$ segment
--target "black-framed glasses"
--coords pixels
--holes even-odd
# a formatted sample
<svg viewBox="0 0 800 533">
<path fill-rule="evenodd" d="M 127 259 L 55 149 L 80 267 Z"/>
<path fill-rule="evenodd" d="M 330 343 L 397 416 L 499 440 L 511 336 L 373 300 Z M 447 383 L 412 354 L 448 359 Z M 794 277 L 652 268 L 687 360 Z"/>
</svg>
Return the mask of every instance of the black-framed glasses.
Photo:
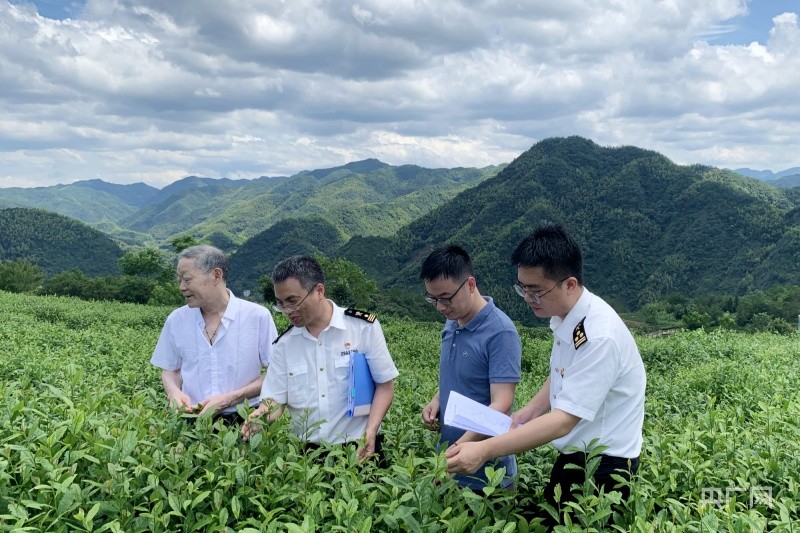
<svg viewBox="0 0 800 533">
<path fill-rule="evenodd" d="M 530 297 L 533 302 L 538 305 L 541 304 L 542 298 L 549 293 L 553 291 L 557 287 L 564 281 L 571 276 L 568 276 L 558 281 L 552 288 L 546 291 L 542 292 L 532 292 L 528 290 L 526 286 L 523 285 L 519 282 L 514 283 L 513 287 L 516 293 L 521 297 L 525 298 L 526 295 Z"/>
<path fill-rule="evenodd" d="M 431 304 L 436 305 L 440 303 L 445 306 L 449 306 L 451 304 L 452 300 L 464 285 L 470 278 L 468 276 L 453 293 L 453 294 L 448 297 L 434 297 L 426 292 L 423 296 L 426 301 Z"/>
<path fill-rule="evenodd" d="M 273 305 L 273 309 L 279 312 L 286 313 L 290 313 L 296 311 L 303 303 L 307 298 L 316 288 L 315 285 L 297 304 L 293 304 L 277 303 Z"/>
</svg>

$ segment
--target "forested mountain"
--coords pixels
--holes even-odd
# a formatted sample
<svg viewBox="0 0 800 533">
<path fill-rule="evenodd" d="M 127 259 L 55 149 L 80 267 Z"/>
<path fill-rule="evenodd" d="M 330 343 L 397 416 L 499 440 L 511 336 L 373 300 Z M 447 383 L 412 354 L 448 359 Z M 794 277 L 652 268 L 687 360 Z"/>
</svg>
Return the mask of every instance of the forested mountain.
<svg viewBox="0 0 800 533">
<path fill-rule="evenodd" d="M 107 223 L 115 224 L 139 210 L 139 208 L 122 200 L 118 195 L 94 186 L 87 186 L 84 181 L 69 185 L 59 185 L 48 187 L 26 188 L 0 188 L 0 208 L 7 208 L 16 207 L 44 209 L 70 217 L 91 225 Z"/>
<path fill-rule="evenodd" d="M 345 235 L 391 235 L 401 227 L 469 187 L 497 173 L 503 165 L 483 168 L 427 169 L 411 165 L 394 167 L 371 158 L 332 168 L 304 171 L 292 176 L 232 180 L 188 176 L 159 190 L 144 184 L 119 185 L 97 180 L 84 180 L 69 185 L 35 188 L 0 188 L 0 207 L 36 207 L 60 213 L 85 222 L 124 242 L 135 244 L 150 243 L 165 243 L 174 236 L 187 233 L 230 252 L 246 240 L 286 218 L 323 217 Z"/>
<path fill-rule="evenodd" d="M 99 179 L 92 179 L 74 182 L 70 187 L 85 187 L 105 192 L 117 197 L 126 204 L 139 208 L 149 205 L 159 193 L 159 189 L 153 187 L 141 182 L 132 184 L 124 185 L 106 182 Z"/>
<path fill-rule="evenodd" d="M 530 314 L 510 287 L 516 275 L 508 260 L 514 246 L 542 220 L 563 221 L 585 248 L 586 285 L 625 311 L 676 294 L 689 297 L 716 294 L 736 295 L 778 284 L 800 283 L 800 188 L 777 188 L 731 171 L 696 165 L 680 167 L 658 153 L 634 147 L 605 148 L 580 137 L 548 139 L 538 143 L 508 165 L 481 169 L 426 169 L 411 165 L 395 167 L 370 159 L 334 168 L 305 171 L 291 177 L 228 180 L 188 177 L 156 192 L 140 184 L 118 187 L 95 180 L 41 189 L 0 189 L 0 203 L 49 200 L 55 207 L 83 207 L 82 216 L 94 216 L 95 226 L 133 241 L 142 237 L 162 243 L 176 234 L 189 234 L 200 241 L 208 240 L 232 253 L 231 284 L 235 291 L 258 289 L 258 278 L 269 274 L 277 260 L 296 253 L 317 253 L 354 260 L 383 288 L 418 298 L 422 286 L 417 276 L 420 263 L 434 246 L 458 242 L 473 254 L 481 287 L 516 319 L 530 319 Z M 40 211 L 11 209 L 3 211 L 0 259 L 28 258 L 51 274 L 74 266 L 89 274 L 114 273 L 121 251 L 109 239 L 77 222 Z M 80 230 L 80 238 L 69 233 Z"/>
<path fill-rule="evenodd" d="M 161 201 L 129 217 L 123 224 L 130 229 L 151 234 L 161 241 L 185 231 L 228 250 L 286 218 L 298 218 L 308 216 L 323 217 L 348 238 L 353 235 L 391 235 L 401 227 L 469 187 L 497 173 L 503 167 L 440 169 L 427 169 L 411 165 L 395 167 L 373 160 L 365 160 L 330 169 L 306 171 L 290 177 L 262 178 L 255 180 L 210 180 L 199 178 L 188 178 L 165 188 L 159 196 Z M 195 186 L 186 187 L 187 179 Z"/>
<path fill-rule="evenodd" d="M 411 223 L 392 237 L 354 237 L 338 252 L 357 263 L 382 285 L 419 289 L 418 269 L 422 260 L 432 248 L 443 243 L 459 243 L 473 255 L 481 285 L 518 318 L 526 316 L 521 299 L 510 289 L 516 275 L 508 260 L 516 244 L 542 220 L 563 222 L 584 247 L 586 285 L 625 310 L 676 293 L 691 295 L 714 293 L 742 294 L 749 289 L 800 281 L 800 189 L 777 189 L 728 171 L 702 166 L 679 166 L 657 153 L 633 147 L 605 148 L 580 137 L 547 139 L 535 145 L 494 177 L 468 190 Z"/>
<path fill-rule="evenodd" d="M 90 276 L 119 274 L 117 260 L 123 253 L 119 246 L 105 234 L 78 221 L 61 215 L 38 209 L 10 208 L 0 210 L 0 260 L 15 260 L 24 259 L 40 267 L 45 274 L 52 275 L 71 269 L 77 269 Z"/>
<path fill-rule="evenodd" d="M 297 254 L 320 254 L 331 257 L 335 256 L 337 251 L 345 243 L 345 237 L 337 228 L 321 217 L 309 217 L 298 219 L 285 219 L 275 224 L 270 228 L 245 242 L 232 257 L 230 264 L 230 286 L 237 294 L 246 289 L 257 291 L 259 278 L 270 275 L 274 266 L 278 260 Z"/>
<path fill-rule="evenodd" d="M 800 187 L 800 174 L 794 174 L 775 179 L 774 181 L 767 182 L 778 187 L 789 188 Z"/>
</svg>

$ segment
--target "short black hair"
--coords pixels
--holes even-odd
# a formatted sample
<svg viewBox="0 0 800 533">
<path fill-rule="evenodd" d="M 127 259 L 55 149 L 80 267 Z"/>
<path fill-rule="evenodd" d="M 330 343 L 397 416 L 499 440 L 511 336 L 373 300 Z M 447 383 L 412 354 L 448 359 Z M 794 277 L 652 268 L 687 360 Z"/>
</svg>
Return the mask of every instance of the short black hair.
<svg viewBox="0 0 800 533">
<path fill-rule="evenodd" d="M 425 281 L 432 281 L 441 278 L 447 278 L 460 281 L 474 274 L 471 260 L 467 252 L 462 248 L 456 245 L 451 245 L 433 250 L 423 262 L 420 274 L 420 278 Z"/>
<path fill-rule="evenodd" d="M 290 278 L 297 279 L 301 286 L 308 290 L 310 290 L 320 283 L 325 284 L 324 272 L 316 259 L 307 255 L 296 255 L 283 260 L 275 266 L 271 276 L 273 285 L 283 282 Z"/>
<path fill-rule="evenodd" d="M 561 280 L 569 277 L 575 277 L 579 284 L 583 285 L 583 270 L 582 253 L 580 247 L 560 223 L 544 223 L 535 229 L 535 231 L 523 239 L 514 251 L 511 258 L 512 263 L 515 267 L 542 268 L 546 277 L 555 281 Z"/>
</svg>

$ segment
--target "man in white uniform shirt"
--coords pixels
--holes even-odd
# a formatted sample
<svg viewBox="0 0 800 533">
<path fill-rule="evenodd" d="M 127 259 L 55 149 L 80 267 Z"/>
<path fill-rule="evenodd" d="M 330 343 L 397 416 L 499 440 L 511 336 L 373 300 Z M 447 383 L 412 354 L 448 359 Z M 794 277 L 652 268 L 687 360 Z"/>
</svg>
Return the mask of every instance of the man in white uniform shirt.
<svg viewBox="0 0 800 533">
<path fill-rule="evenodd" d="M 239 404 L 249 400 L 252 405 L 258 404 L 264 375 L 261 370 L 268 366 L 273 341 L 278 335 L 270 312 L 264 307 L 235 297 L 227 287 L 228 260 L 220 250 L 211 246 L 200 245 L 187 248 L 180 253 L 176 271 L 180 289 L 186 300 L 186 305 L 174 311 L 168 316 L 151 359 L 153 365 L 162 369 L 162 382 L 170 403 L 180 410 L 214 415 L 229 423 L 242 422 L 236 410 Z"/>
<path fill-rule="evenodd" d="M 273 271 L 272 280 L 278 309 L 288 316 L 293 326 L 281 335 L 275 344 L 269 370 L 261 391 L 262 405 L 251 414 L 251 418 L 242 428 L 243 437 L 247 439 L 262 428 L 257 418 L 268 414 L 266 422 L 275 421 L 287 407 L 291 415 L 291 430 L 300 438 L 313 446 L 325 443 L 339 444 L 364 440 L 357 450 L 360 461 L 375 453 L 380 456 L 381 443 L 378 432 L 382 421 L 393 400 L 394 382 L 398 372 L 387 348 L 381 327 L 374 315 L 351 309 L 343 309 L 325 297 L 324 274 L 318 262 L 311 256 L 294 256 L 278 263 Z M 353 350 L 364 353 L 376 387 L 369 416 L 348 416 L 349 375 L 350 355 Z"/>
<path fill-rule="evenodd" d="M 512 416 L 512 430 L 500 436 L 478 442 L 463 443 L 448 451 L 448 471 L 470 473 L 487 460 L 498 456 L 521 452 L 552 442 L 560 453 L 544 491 L 545 500 L 557 509 L 575 496 L 571 487 L 584 481 L 583 469 L 565 468 L 569 464 L 583 467 L 590 444 L 606 447 L 594 477 L 596 484 L 607 491 L 619 489 L 626 498 L 630 489 L 618 485 L 611 475 L 618 474 L 627 479 L 638 469 L 642 440 L 646 378 L 644 366 L 632 335 L 615 311 L 604 300 L 585 289 L 582 279 L 582 254 L 577 244 L 561 225 L 547 224 L 539 228 L 519 244 L 512 256 L 518 280 L 514 287 L 538 318 L 549 317 L 554 339 L 550 360 L 550 374 L 536 395 Z M 556 502 L 554 489 L 561 486 L 562 500 Z M 556 525 L 547 517 L 549 527 Z"/>
</svg>

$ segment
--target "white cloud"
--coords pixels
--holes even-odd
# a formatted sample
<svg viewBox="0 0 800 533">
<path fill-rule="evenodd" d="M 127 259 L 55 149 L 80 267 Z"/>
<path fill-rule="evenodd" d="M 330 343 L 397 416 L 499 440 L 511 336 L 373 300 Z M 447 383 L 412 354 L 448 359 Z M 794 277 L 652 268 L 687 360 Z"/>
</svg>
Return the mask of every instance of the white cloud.
<svg viewBox="0 0 800 533">
<path fill-rule="evenodd" d="M 374 156 L 390 163 L 439 167 L 476 166 L 507 162 L 544 137 L 579 134 L 603 144 L 631 144 L 657 150 L 679 162 L 780 169 L 799 165 L 800 103 L 794 95 L 800 74 L 800 35 L 796 13 L 776 14 L 768 38 L 748 45 L 717 45 L 708 39 L 748 10 L 743 0 L 597 0 L 486 0 L 467 3 L 454 0 L 361 0 L 351 3 L 310 0 L 196 0 L 190 3 L 155 0 L 89 0 L 73 19 L 55 20 L 39 16 L 30 5 L 0 1 L 0 149 L 4 164 L 0 186 L 55 183 L 97 177 L 121 183 L 139 179 L 158 186 L 188 174 L 228 177 L 283 175 Z"/>
</svg>

